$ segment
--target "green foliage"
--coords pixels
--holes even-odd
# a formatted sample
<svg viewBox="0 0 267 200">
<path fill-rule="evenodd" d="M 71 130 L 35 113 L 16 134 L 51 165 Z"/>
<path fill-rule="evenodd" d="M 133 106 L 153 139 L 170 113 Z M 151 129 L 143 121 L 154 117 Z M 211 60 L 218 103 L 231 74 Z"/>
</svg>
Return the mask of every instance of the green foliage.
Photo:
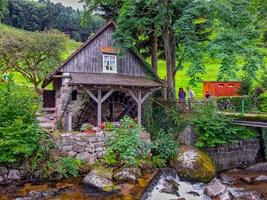
<svg viewBox="0 0 267 200">
<path fill-rule="evenodd" d="M 238 96 L 234 97 L 221 97 L 217 98 L 217 103 L 224 103 L 229 102 L 235 106 L 235 112 L 242 112 L 242 101 L 244 101 L 244 111 L 247 112 L 251 112 L 255 111 L 254 101 L 252 97 L 248 96 Z"/>
<path fill-rule="evenodd" d="M 150 163 L 151 161 L 152 166 L 159 168 L 164 167 L 166 164 L 166 160 L 162 158 L 160 157 L 162 156 L 154 156 L 152 157 Z"/>
<path fill-rule="evenodd" d="M 218 145 L 226 144 L 236 140 L 247 139 L 255 136 L 255 132 L 249 129 L 237 126 L 231 124 L 232 119 L 226 116 L 218 114 L 216 111 L 216 107 L 214 102 L 210 101 L 205 106 L 201 105 L 194 109 L 198 111 L 192 116 L 192 122 L 195 127 L 195 130 L 197 134 L 197 139 L 196 146 L 200 148 L 210 147 L 214 147 Z"/>
<path fill-rule="evenodd" d="M 167 132 L 166 132 L 162 129 L 157 132 L 153 134 L 152 135 L 152 142 L 154 146 L 153 145 L 152 151 L 153 155 L 166 161 L 176 157 L 177 150 L 178 146 L 178 143 L 175 137 L 174 137 L 175 135 L 172 130 L 170 130 Z"/>
<path fill-rule="evenodd" d="M 126 117 L 121 120 L 121 123 L 120 127 L 116 127 L 112 133 L 107 143 L 106 153 L 104 158 L 107 162 L 107 164 L 119 163 L 123 165 L 130 166 L 138 166 L 141 160 L 146 158 L 149 153 L 150 146 L 143 141 L 140 136 L 142 129 L 136 124 L 134 120 L 129 117 Z"/>
<path fill-rule="evenodd" d="M 247 79 L 242 80 L 240 84 L 240 88 L 238 90 L 238 94 L 241 95 L 249 95 L 251 91 L 252 87 L 252 82 L 251 80 L 246 78 Z"/>
<path fill-rule="evenodd" d="M 259 96 L 259 110 L 263 112 L 267 112 L 267 92 L 263 93 Z"/>
<path fill-rule="evenodd" d="M 18 87 L 11 82 L 6 84 L 5 84 L 0 87 L 0 139 L 0 146 L 1 150 L 0 159 L 0 163 L 11 163 L 23 161 L 33 154 L 38 147 L 38 142 L 43 134 L 36 122 L 35 114 L 37 109 L 36 100 L 33 95 L 32 95 L 24 88 Z"/>
<path fill-rule="evenodd" d="M 3 18 L 5 14 L 7 5 L 7 0 L 0 0 L 0 23 Z"/>
<path fill-rule="evenodd" d="M 82 161 L 67 157 L 60 157 L 58 158 L 53 160 L 49 160 L 43 165 L 42 172 L 42 178 L 54 178 L 61 179 L 59 178 L 77 177 L 79 168 L 82 164 Z"/>
<path fill-rule="evenodd" d="M 92 19 L 89 23 L 81 25 L 80 23 L 83 13 L 82 11 L 76 10 L 70 7 L 65 6 L 60 3 L 53 3 L 52 1 L 48 0 L 31 1 L 25 0 L 9 0 L 8 3 L 7 11 L 4 15 L 3 22 L 14 27 L 30 31 L 41 31 L 45 30 L 56 29 L 68 34 L 69 36 L 77 41 L 86 41 L 89 35 L 99 29 L 103 23 L 103 19 L 101 17 L 93 15 Z M 1 2 L 0 5 L 1 8 Z"/>
</svg>

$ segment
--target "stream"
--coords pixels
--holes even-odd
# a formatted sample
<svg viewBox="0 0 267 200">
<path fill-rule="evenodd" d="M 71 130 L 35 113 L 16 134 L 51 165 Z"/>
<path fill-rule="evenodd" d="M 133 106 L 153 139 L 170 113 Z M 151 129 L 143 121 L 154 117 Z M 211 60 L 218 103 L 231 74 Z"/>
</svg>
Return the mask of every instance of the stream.
<svg viewBox="0 0 267 200">
<path fill-rule="evenodd" d="M 0 187 L 0 200 L 11 200 L 15 199 L 20 200 L 37 200 L 33 198 L 18 198 L 21 197 L 28 197 L 33 190 L 35 193 L 42 192 L 57 191 L 52 195 L 54 196 L 47 198 L 51 200 L 91 200 L 95 199 L 104 200 L 117 200 L 121 199 L 126 200 L 138 200 L 136 199 L 146 200 L 210 200 L 208 196 L 204 195 L 204 190 L 207 184 L 189 182 L 180 179 L 172 169 L 165 169 L 164 170 L 156 171 L 150 174 L 146 174 L 139 178 L 136 183 L 126 183 L 120 185 L 121 189 L 120 192 L 111 194 L 104 194 L 83 185 L 82 181 L 83 177 L 67 179 L 55 182 L 41 183 L 26 183 L 20 186 L 12 185 L 4 187 L 5 186 Z M 262 175 L 267 175 L 267 173 L 255 172 L 249 172 L 241 170 L 230 170 L 232 171 L 225 172 L 219 175 L 220 179 L 228 184 L 232 191 L 238 194 L 242 194 L 252 192 L 256 192 L 260 194 L 263 200 L 267 199 L 267 181 L 255 183 L 245 181 L 241 181 L 250 178 L 251 180 Z"/>
</svg>

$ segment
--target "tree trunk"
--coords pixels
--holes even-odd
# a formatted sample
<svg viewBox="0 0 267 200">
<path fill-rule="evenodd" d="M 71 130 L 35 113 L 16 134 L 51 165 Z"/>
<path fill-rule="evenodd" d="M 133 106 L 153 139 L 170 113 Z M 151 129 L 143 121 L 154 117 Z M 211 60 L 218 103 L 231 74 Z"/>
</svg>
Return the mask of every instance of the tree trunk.
<svg viewBox="0 0 267 200">
<path fill-rule="evenodd" d="M 43 94 L 43 90 L 41 88 L 40 89 L 38 85 L 34 85 L 34 88 L 37 93 L 41 95 Z"/>
<path fill-rule="evenodd" d="M 172 44 L 170 38 L 170 27 L 168 23 L 165 23 L 163 27 L 163 35 L 165 54 L 166 63 L 167 75 L 167 80 L 168 94 L 168 98 L 171 99 L 175 98 L 174 84 L 173 73 L 173 53 Z"/>
<path fill-rule="evenodd" d="M 152 32 L 151 37 L 151 59 L 152 69 L 155 74 L 158 74 L 158 55 L 157 57 L 158 46 L 157 41 L 158 43 L 158 37 L 155 32 Z"/>
</svg>

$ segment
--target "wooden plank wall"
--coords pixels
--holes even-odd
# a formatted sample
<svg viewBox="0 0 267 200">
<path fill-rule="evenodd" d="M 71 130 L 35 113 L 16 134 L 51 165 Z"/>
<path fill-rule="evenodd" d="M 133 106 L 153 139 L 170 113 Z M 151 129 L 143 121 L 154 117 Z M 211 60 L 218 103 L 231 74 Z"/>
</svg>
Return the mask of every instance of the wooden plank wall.
<svg viewBox="0 0 267 200">
<path fill-rule="evenodd" d="M 106 28 L 103 32 L 77 54 L 68 62 L 65 65 L 60 71 L 63 72 L 73 72 L 94 73 L 102 73 L 103 54 L 99 51 L 101 47 L 111 47 L 114 43 L 112 38 L 112 34 L 115 28 L 111 25 Z M 135 55 L 128 50 L 124 57 L 122 58 L 117 57 L 117 68 L 118 74 L 124 75 L 135 76 L 139 76 L 146 77 L 146 69 L 142 62 Z"/>
</svg>

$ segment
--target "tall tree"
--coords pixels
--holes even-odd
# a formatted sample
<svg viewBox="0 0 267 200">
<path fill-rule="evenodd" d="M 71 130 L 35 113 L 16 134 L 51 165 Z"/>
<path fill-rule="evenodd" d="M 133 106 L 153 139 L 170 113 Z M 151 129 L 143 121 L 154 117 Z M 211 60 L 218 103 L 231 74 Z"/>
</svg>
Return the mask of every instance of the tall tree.
<svg viewBox="0 0 267 200">
<path fill-rule="evenodd" d="M 40 32 L 31 32 L 11 31 L 5 30 L 0 30 L 0 61 L 1 71 L 9 70 L 18 72 L 30 83 L 34 85 L 35 89 L 38 93 L 42 93 L 42 90 L 40 89 L 40 85 L 47 74 L 53 70 L 55 66 L 56 66 L 62 61 L 61 57 L 64 50 L 65 44 L 67 37 L 59 32 L 58 31 Z"/>
<path fill-rule="evenodd" d="M 7 0 L 0 0 L 0 23 L 3 18 L 7 9 Z"/>
<path fill-rule="evenodd" d="M 255 26 L 256 21 L 250 10 L 250 2 L 246 0 L 231 1 L 211 0 L 204 0 L 200 1 L 190 0 L 142 0 L 138 1 L 130 0 L 125 0 L 118 19 L 118 28 L 115 35 L 118 43 L 123 48 L 128 48 L 134 45 L 134 36 L 132 27 L 150 27 L 152 24 L 160 30 L 164 46 L 169 94 L 170 99 L 175 96 L 175 77 L 178 70 L 183 68 L 186 61 L 190 65 L 186 74 L 191 78 L 191 84 L 195 84 L 201 80 L 200 76 L 205 72 L 204 58 L 208 56 L 218 60 L 221 64 L 218 79 L 224 80 L 236 78 L 239 72 L 244 72 L 245 76 L 255 77 L 255 73 L 259 67 L 263 65 L 262 60 L 262 55 L 258 52 L 255 41 L 259 36 Z M 139 15 L 141 2 L 156 14 L 152 17 L 150 13 Z M 244 61 L 240 65 L 240 58 Z"/>
</svg>

